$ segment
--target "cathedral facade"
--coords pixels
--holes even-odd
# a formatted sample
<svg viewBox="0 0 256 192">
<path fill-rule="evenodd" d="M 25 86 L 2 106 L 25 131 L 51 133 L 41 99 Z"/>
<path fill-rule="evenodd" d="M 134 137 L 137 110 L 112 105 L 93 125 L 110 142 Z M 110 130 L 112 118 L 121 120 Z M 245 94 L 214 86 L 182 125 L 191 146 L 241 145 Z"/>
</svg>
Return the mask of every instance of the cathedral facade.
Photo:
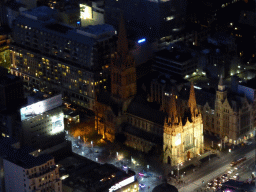
<svg viewBox="0 0 256 192">
<path fill-rule="evenodd" d="M 187 161 L 192 158 L 196 157 L 204 152 L 204 147 L 203 124 L 201 114 L 198 109 L 197 109 L 193 84 L 191 84 L 190 93 L 190 97 L 188 103 L 188 107 L 183 109 L 181 113 L 178 113 L 177 106 L 177 101 L 176 97 L 173 93 L 170 98 L 170 102 L 168 118 L 165 119 L 163 137 L 163 149 L 164 157 L 163 161 L 168 164 L 175 165 L 179 163 Z"/>
</svg>

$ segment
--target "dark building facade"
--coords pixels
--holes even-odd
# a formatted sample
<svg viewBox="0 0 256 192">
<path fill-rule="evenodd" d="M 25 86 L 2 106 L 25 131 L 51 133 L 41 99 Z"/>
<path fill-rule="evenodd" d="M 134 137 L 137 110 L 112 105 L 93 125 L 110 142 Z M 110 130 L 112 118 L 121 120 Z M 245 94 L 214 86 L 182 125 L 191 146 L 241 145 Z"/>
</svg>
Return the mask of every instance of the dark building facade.
<svg viewBox="0 0 256 192">
<path fill-rule="evenodd" d="M 133 0 L 105 0 L 105 22 L 112 25 L 117 28 L 119 22 L 120 14 L 123 13 L 127 28 L 128 36 L 135 36 L 136 39 L 143 38 L 148 38 L 148 40 L 153 41 L 160 38 L 172 35 L 181 31 L 184 27 L 184 22 L 186 11 L 186 3 L 184 0 L 180 1 L 174 0 L 141 0 L 137 1 Z"/>
</svg>

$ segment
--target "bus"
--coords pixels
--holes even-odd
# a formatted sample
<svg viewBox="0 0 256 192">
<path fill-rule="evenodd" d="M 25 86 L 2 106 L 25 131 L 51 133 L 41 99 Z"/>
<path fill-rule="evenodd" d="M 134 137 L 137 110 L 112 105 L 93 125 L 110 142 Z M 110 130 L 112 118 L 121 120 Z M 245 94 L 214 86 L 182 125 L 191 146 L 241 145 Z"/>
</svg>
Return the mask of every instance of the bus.
<svg viewBox="0 0 256 192">
<path fill-rule="evenodd" d="M 246 159 L 246 157 L 244 157 L 239 159 L 235 161 L 234 161 L 231 163 L 230 164 L 231 167 L 233 167 L 245 161 Z"/>
</svg>

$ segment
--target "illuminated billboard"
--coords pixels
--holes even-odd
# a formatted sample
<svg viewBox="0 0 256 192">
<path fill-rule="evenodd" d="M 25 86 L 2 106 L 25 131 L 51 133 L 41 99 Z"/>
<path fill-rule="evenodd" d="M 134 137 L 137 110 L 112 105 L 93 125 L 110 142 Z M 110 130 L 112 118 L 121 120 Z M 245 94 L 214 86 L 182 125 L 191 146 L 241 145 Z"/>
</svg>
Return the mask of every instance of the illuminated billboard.
<svg viewBox="0 0 256 192">
<path fill-rule="evenodd" d="M 53 116 L 52 119 L 52 129 L 51 134 L 56 134 L 61 132 L 64 131 L 64 117 L 62 113 L 57 116 Z"/>
<path fill-rule="evenodd" d="M 80 18 L 83 19 L 92 19 L 92 7 L 90 7 L 84 4 L 80 4 Z"/>
<path fill-rule="evenodd" d="M 62 95 L 60 94 L 42 101 L 37 102 L 27 106 L 20 109 L 21 119 L 21 121 L 25 120 L 29 118 L 33 117 L 45 112 L 53 109 L 62 105 Z"/>
<path fill-rule="evenodd" d="M 117 183 L 110 188 L 109 191 L 110 192 L 116 191 L 117 190 L 129 184 L 134 182 L 135 181 L 135 177 L 133 176 L 132 176 L 128 178 L 118 183 Z"/>
</svg>

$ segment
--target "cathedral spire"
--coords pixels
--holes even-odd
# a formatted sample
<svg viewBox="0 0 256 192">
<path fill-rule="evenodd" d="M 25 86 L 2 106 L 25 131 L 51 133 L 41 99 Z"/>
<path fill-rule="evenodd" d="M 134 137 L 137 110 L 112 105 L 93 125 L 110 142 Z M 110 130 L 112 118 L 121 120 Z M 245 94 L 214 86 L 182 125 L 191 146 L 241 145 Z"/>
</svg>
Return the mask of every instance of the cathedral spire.
<svg viewBox="0 0 256 192">
<path fill-rule="evenodd" d="M 219 83 L 218 85 L 223 86 L 223 78 L 221 74 L 220 78 Z"/>
<path fill-rule="evenodd" d="M 171 123 L 177 123 L 179 122 L 175 122 L 178 116 L 177 109 L 176 101 L 176 97 L 173 90 L 172 91 L 170 99 L 169 108 L 168 121 Z"/>
<path fill-rule="evenodd" d="M 119 26 L 118 37 L 117 48 L 117 52 L 124 60 L 128 54 L 129 51 L 128 46 L 128 42 L 126 33 L 124 17 L 123 18 L 123 14 L 121 14 Z"/>
<path fill-rule="evenodd" d="M 225 89 L 225 85 L 223 83 L 223 78 L 221 74 L 218 86 L 218 91 L 224 91 Z"/>
<path fill-rule="evenodd" d="M 196 110 L 197 106 L 196 105 L 196 101 L 194 87 L 192 80 L 191 83 L 190 94 L 188 102 L 188 106 L 190 109 L 192 117 L 193 116 L 195 115 Z"/>
</svg>

